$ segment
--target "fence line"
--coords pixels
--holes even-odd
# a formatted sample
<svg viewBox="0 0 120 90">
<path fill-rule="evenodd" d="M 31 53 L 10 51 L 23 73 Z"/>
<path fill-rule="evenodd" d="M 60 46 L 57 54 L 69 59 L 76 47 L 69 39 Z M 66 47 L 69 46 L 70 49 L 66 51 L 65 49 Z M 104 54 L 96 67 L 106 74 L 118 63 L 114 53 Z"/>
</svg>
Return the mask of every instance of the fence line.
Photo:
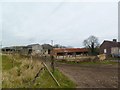
<svg viewBox="0 0 120 90">
<path fill-rule="evenodd" d="M 60 86 L 59 82 L 57 80 L 51 72 L 45 63 L 43 62 L 44 67 L 45 66 L 49 73 L 57 84 L 59 86 Z"/>
</svg>

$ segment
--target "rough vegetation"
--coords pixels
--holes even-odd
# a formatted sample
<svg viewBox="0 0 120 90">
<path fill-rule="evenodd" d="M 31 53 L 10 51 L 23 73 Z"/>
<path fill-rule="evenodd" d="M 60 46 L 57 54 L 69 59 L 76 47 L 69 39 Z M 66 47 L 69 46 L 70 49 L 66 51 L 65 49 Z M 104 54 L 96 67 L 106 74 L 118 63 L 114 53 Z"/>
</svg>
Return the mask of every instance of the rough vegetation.
<svg viewBox="0 0 120 90">
<path fill-rule="evenodd" d="M 34 60 L 34 61 L 29 58 L 23 58 L 22 56 L 22 59 L 19 55 L 15 55 L 14 57 L 11 55 L 3 55 L 2 58 L 2 87 L 5 88 L 59 88 L 55 82 L 46 70 L 47 69 L 43 69 L 39 76 L 37 78 L 35 82 L 33 82 L 33 81 L 35 77 L 38 72 L 43 66 L 40 61 L 36 60 Z M 54 75 L 58 81 L 59 82 L 60 82 L 61 87 L 66 87 L 70 88 L 71 87 L 75 87 L 75 84 L 67 78 L 62 73 L 57 70 L 55 70 Z"/>
<path fill-rule="evenodd" d="M 29 87 L 32 80 L 34 79 L 35 75 L 42 66 L 40 62 L 39 64 L 38 61 L 34 61 L 33 63 L 33 61 L 29 61 L 29 60 L 24 58 L 23 60 L 22 58 L 20 59 L 21 58 L 17 59 L 18 60 L 12 58 L 12 56 L 3 56 L 2 60 L 3 62 L 3 66 L 2 64 L 3 68 L 3 72 L 2 75 L 3 73 L 2 77 L 3 76 L 2 80 L 3 78 L 2 85 L 3 83 L 3 87 L 12 88 L 27 87 Z"/>
</svg>

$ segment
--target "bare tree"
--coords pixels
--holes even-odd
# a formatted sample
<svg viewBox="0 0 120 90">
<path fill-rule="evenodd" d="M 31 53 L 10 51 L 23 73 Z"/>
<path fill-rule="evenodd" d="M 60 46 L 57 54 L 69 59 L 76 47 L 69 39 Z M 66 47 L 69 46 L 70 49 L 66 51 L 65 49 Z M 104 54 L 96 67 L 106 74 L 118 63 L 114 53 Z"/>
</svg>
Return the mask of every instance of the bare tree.
<svg viewBox="0 0 120 90">
<path fill-rule="evenodd" d="M 83 43 L 85 47 L 90 49 L 91 54 L 94 55 L 96 52 L 96 47 L 97 49 L 99 45 L 98 38 L 92 35 L 92 36 L 89 37 L 83 41 Z"/>
</svg>

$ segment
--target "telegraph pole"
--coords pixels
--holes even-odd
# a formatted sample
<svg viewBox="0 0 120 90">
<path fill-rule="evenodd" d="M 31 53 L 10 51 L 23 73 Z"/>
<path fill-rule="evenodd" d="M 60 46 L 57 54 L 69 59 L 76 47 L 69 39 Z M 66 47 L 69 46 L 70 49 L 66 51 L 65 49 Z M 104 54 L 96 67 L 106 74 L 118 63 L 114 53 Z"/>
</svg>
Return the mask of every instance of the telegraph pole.
<svg viewBox="0 0 120 90">
<path fill-rule="evenodd" d="M 51 44 L 53 47 L 53 40 L 51 40 Z"/>
</svg>

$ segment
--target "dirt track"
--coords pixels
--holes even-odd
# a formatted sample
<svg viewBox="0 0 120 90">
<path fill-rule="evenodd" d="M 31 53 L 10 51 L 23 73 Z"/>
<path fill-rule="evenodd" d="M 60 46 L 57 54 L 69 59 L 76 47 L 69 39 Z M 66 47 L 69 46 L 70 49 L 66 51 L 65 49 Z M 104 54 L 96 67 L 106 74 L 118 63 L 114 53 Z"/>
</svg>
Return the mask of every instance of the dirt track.
<svg viewBox="0 0 120 90">
<path fill-rule="evenodd" d="M 118 69 L 117 65 L 88 65 L 72 64 L 64 64 L 58 63 L 57 65 L 58 69 L 70 78 L 77 84 L 77 88 L 117 88 L 118 86 Z"/>
</svg>

